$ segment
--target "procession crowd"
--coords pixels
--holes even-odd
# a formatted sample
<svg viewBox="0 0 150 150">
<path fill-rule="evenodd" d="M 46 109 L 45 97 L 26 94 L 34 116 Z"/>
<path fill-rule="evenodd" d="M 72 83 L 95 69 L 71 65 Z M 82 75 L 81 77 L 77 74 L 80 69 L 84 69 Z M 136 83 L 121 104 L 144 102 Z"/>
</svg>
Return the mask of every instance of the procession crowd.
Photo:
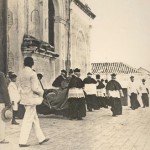
<svg viewBox="0 0 150 150">
<path fill-rule="evenodd" d="M 44 89 L 41 80 L 43 76 L 42 74 L 37 74 L 32 68 L 34 62 L 32 57 L 26 57 L 24 60 L 24 67 L 20 75 L 19 80 L 19 87 L 16 83 L 17 75 L 13 72 L 8 72 L 9 80 L 6 81 L 4 74 L 0 71 L 0 112 L 1 116 L 5 116 L 0 118 L 0 143 L 5 144 L 9 142 L 5 140 L 5 123 L 7 119 L 5 115 L 7 109 L 13 109 L 13 114 L 11 122 L 14 126 L 20 124 L 16 122 L 17 113 L 18 109 L 18 103 L 24 105 L 25 109 L 25 113 L 23 118 L 22 125 L 20 133 L 19 144 L 20 147 L 28 147 L 29 145 L 27 144 L 30 132 L 33 127 L 34 129 L 40 145 L 46 142 L 50 139 L 45 137 L 40 127 L 39 121 L 37 113 L 37 106 L 44 102 L 43 101 Z M 111 81 L 101 79 L 101 75 L 97 74 L 94 79 L 90 72 L 88 73 L 86 78 L 82 80 L 80 77 L 81 73 L 79 68 L 75 68 L 74 70 L 70 69 L 67 76 L 67 70 L 61 70 L 61 74 L 55 79 L 52 85 L 56 90 L 65 90 L 66 97 L 67 101 L 68 111 L 67 110 L 68 115 L 67 116 L 69 120 L 83 120 L 83 117 L 86 117 L 86 111 L 92 112 L 94 110 L 98 110 L 102 108 L 110 109 L 112 112 L 112 116 L 115 117 L 122 114 L 122 106 L 121 97 L 125 97 L 124 96 L 121 85 L 116 79 L 117 75 L 114 73 L 111 74 Z M 130 83 L 127 88 L 130 99 L 130 107 L 133 111 L 141 107 L 149 107 L 149 90 L 146 84 L 145 85 L 146 80 L 142 79 L 140 87 L 136 87 L 136 83 L 134 80 L 134 76 L 130 76 Z M 138 99 L 138 94 L 141 94 L 143 105 L 144 106 L 140 106 Z"/>
</svg>

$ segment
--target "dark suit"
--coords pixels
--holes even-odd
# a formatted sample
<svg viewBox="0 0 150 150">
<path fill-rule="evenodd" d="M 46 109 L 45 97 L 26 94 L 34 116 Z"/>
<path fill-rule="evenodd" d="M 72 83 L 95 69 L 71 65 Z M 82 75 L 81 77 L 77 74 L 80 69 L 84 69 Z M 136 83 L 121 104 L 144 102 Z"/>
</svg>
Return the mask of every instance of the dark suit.
<svg viewBox="0 0 150 150">
<path fill-rule="evenodd" d="M 64 77 L 61 75 L 57 77 L 52 84 L 52 86 L 57 87 L 61 87 L 61 83 L 64 79 L 65 81 L 65 77 Z"/>
<path fill-rule="evenodd" d="M 1 71 L 0 73 L 0 103 L 5 103 L 3 104 L 9 105 L 10 103 L 10 98 L 8 92 L 7 84 L 6 79 L 3 73 Z"/>
<path fill-rule="evenodd" d="M 3 109 L 3 107 L 4 109 L 6 104 L 6 106 L 10 105 L 10 98 L 8 92 L 6 79 L 3 73 L 1 71 L 0 73 L 0 116 L 1 114 L 1 113 Z M 0 118 L 0 142 L 4 140 L 5 138 L 5 122 L 2 120 L 1 115 Z"/>
</svg>

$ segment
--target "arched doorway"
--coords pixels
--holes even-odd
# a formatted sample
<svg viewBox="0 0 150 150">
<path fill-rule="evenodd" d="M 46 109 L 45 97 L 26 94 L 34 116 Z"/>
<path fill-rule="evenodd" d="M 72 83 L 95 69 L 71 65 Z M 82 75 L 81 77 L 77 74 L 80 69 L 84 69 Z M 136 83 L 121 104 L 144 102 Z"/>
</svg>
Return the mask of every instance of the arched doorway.
<svg viewBox="0 0 150 150">
<path fill-rule="evenodd" d="M 87 72 L 87 63 L 86 59 L 87 55 L 87 48 L 84 36 L 82 32 L 83 31 L 79 31 L 76 39 L 76 56 L 75 56 L 76 58 L 74 59 L 78 60 L 76 62 L 77 68 L 78 66 L 81 70 L 81 74 L 82 72 L 81 76 L 85 77 L 85 76 Z"/>
</svg>

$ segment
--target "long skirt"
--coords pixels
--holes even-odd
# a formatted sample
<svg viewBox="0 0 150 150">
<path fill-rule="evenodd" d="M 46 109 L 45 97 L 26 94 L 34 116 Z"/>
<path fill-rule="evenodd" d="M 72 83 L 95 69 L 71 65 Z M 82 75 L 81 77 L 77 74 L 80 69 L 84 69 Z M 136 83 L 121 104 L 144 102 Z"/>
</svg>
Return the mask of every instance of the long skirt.
<svg viewBox="0 0 150 150">
<path fill-rule="evenodd" d="M 107 107 L 108 105 L 108 99 L 105 97 L 100 97 L 102 96 L 98 97 L 97 96 L 98 105 L 100 108 L 104 107 L 105 108 L 109 108 Z"/>
<path fill-rule="evenodd" d="M 116 98 L 110 97 L 111 105 L 111 110 L 114 116 L 115 115 L 122 115 L 122 108 L 121 99 L 120 98 Z"/>
<path fill-rule="evenodd" d="M 99 109 L 99 106 L 96 95 L 86 95 L 85 99 L 86 97 L 87 108 L 90 112 L 92 109 L 97 109 L 95 110 Z"/>
<path fill-rule="evenodd" d="M 149 107 L 149 98 L 147 93 L 142 93 L 141 99 L 142 97 L 143 107 L 147 106 L 145 107 Z"/>
<path fill-rule="evenodd" d="M 86 116 L 86 111 L 85 102 L 85 98 L 70 98 L 68 99 L 69 107 L 69 117 L 74 119 L 84 117 Z"/>
<path fill-rule="evenodd" d="M 140 104 L 137 98 L 137 94 L 133 93 L 131 93 L 130 99 L 131 107 L 133 110 L 138 108 L 139 106 L 140 108 Z"/>
</svg>

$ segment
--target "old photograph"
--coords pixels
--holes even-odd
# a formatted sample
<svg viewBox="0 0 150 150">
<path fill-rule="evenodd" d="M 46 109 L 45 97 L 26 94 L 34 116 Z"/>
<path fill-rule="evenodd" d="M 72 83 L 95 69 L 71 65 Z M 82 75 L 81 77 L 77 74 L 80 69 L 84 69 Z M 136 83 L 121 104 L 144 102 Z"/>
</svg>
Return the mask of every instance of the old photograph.
<svg viewBox="0 0 150 150">
<path fill-rule="evenodd" d="M 150 150 L 150 110 L 149 103 L 150 81 L 150 0 L 0 0 L 0 150 L 101 150 Z"/>
</svg>

